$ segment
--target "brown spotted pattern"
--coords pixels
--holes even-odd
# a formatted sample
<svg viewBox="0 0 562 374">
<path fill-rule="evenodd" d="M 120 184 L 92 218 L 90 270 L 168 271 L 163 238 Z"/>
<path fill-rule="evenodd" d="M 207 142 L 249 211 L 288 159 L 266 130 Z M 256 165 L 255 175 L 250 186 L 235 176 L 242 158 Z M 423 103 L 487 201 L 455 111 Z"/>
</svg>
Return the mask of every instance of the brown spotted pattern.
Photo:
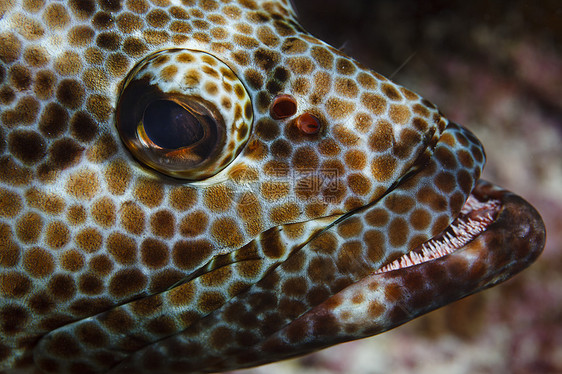
<svg viewBox="0 0 562 374">
<path fill-rule="evenodd" d="M 406 286 L 413 298 L 423 277 L 402 283 L 402 269 L 371 279 L 370 274 L 442 232 L 457 217 L 485 164 L 482 146 L 470 132 L 444 118 L 431 103 L 370 70 L 301 29 L 288 0 L 208 0 L 70 1 L 17 0 L 0 3 L 0 372 L 12 368 L 48 373 L 156 373 L 214 371 L 260 364 L 384 330 L 407 319 L 388 314 L 393 305 L 408 302 L 396 289 Z M 425 295 L 431 309 L 474 291 L 485 271 L 471 273 L 473 283 L 460 280 L 457 295 Z M 166 131 L 182 129 L 183 123 L 166 128 L 166 118 L 197 118 L 199 125 L 186 126 L 188 143 L 180 143 Z M 147 123 L 162 124 L 164 139 L 156 143 Z M 367 308 L 375 323 L 353 321 Z M 446 281 L 423 276 L 438 292 Z M 414 303 L 408 319 L 429 309 Z M 218 134 L 202 147 L 195 146 L 212 131 Z M 522 265 L 534 257 L 521 252 L 516 257 Z M 190 117 L 167 101 L 190 107 Z M 122 123 L 128 118 L 133 132 L 124 135 Z M 145 101 L 156 96 L 158 111 Z M 362 281 L 369 285 L 364 292 L 356 291 Z M 488 269 L 502 268 L 489 261 Z M 167 107 L 179 116 L 168 115 Z"/>
</svg>

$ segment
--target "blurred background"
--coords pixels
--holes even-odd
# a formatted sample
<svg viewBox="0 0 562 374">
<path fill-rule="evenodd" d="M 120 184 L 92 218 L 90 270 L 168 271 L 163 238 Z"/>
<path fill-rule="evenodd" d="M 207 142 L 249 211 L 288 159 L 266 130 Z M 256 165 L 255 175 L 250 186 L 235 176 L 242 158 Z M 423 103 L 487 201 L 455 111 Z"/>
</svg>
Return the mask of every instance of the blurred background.
<svg viewBox="0 0 562 374">
<path fill-rule="evenodd" d="M 367 339 L 340 345 L 303 358 L 243 371 L 236 374 L 313 373 L 394 373 L 472 373 L 562 373 L 562 0 L 465 1 L 365 0 L 294 0 L 301 22 L 308 31 L 396 82 L 420 94 L 436 104 L 448 118 L 469 128 L 484 144 L 488 160 L 483 177 L 524 197 L 541 213 L 547 228 L 547 243 L 544 253 L 533 266 L 502 285 L 459 301 L 384 334 Z"/>
</svg>

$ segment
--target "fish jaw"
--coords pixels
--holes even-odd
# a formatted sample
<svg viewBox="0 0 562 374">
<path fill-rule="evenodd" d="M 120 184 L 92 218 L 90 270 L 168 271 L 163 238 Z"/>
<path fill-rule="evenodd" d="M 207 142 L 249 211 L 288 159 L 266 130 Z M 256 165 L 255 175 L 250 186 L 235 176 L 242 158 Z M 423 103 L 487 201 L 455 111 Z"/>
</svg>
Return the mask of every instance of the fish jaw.
<svg viewBox="0 0 562 374">
<path fill-rule="evenodd" d="M 509 279 L 533 263 L 542 252 L 546 238 L 544 223 L 537 210 L 521 197 L 484 180 L 479 180 L 471 194 L 483 202 L 495 200 L 500 203 L 493 221 L 486 229 L 472 240 L 452 253 L 430 261 L 381 273 L 375 272 L 342 290 L 289 324 L 249 351 L 226 358 L 215 365 L 217 369 L 224 370 L 230 367 L 249 367 L 303 355 L 337 344 L 367 337 L 388 331 L 424 314 L 470 295 L 494 286 Z"/>
</svg>

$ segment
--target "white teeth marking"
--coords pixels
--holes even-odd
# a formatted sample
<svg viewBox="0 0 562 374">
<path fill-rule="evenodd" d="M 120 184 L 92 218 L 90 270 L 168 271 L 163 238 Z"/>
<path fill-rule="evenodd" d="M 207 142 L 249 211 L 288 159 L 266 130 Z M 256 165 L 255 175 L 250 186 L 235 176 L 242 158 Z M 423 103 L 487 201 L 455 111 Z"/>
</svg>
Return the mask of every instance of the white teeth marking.
<svg viewBox="0 0 562 374">
<path fill-rule="evenodd" d="M 375 274 L 381 273 L 412 266 L 442 257 L 454 252 L 468 243 L 485 230 L 494 220 L 491 212 L 498 211 L 501 205 L 498 200 L 490 200 L 486 202 L 481 202 L 471 194 L 461 209 L 461 215 L 448 227 L 446 232 L 440 237 L 424 243 L 421 247 L 406 254 L 389 264 L 376 271 Z M 477 214 L 474 218 L 466 217 L 470 213 L 479 210 L 487 210 L 481 214 Z"/>
</svg>

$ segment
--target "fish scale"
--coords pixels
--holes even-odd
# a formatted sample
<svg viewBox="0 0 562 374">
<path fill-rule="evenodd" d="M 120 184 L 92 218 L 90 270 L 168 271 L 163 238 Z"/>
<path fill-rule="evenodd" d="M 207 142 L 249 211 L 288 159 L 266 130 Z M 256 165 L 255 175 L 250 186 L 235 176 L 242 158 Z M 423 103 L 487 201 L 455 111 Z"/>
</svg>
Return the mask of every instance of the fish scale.
<svg viewBox="0 0 562 374">
<path fill-rule="evenodd" d="M 11 1 L 0 6 L 0 169 L 0 370 L 18 369 L 43 373 L 202 372 L 229 370 L 279 360 L 341 342 L 379 333 L 435 308 L 502 281 L 534 261 L 544 246 L 544 225 L 535 210 L 517 196 L 478 180 L 486 158 L 481 144 L 469 131 L 445 118 L 432 103 L 376 73 L 308 33 L 299 25 L 289 1 L 224 0 L 162 1 Z M 454 220 L 487 210 L 496 218 L 460 247 L 410 267 L 387 266 L 442 233 Z"/>
</svg>

